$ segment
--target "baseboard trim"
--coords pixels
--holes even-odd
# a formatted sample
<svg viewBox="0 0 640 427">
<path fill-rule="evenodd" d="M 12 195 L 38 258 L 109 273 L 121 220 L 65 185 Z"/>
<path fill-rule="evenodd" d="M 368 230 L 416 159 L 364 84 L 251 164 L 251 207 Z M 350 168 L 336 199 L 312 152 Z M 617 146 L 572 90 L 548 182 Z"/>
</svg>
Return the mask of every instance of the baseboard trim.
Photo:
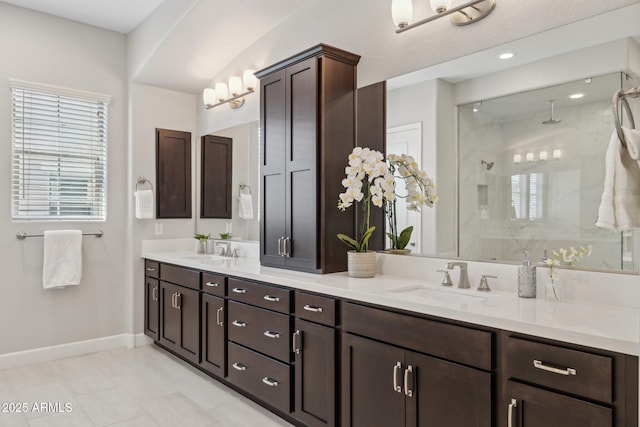
<svg viewBox="0 0 640 427">
<path fill-rule="evenodd" d="M 131 348 L 147 345 L 153 342 L 151 339 L 143 334 L 121 334 L 112 336 L 45 347 L 10 353 L 0 355 L 0 369 L 4 369 L 71 357 L 79 356 L 96 352 L 126 347 Z"/>
</svg>

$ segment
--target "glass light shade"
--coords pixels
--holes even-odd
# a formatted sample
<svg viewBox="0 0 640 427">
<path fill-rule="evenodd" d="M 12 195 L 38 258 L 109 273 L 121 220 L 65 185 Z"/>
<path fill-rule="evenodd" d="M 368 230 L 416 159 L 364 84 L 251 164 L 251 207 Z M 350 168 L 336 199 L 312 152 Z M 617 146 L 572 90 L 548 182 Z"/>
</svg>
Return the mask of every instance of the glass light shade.
<svg viewBox="0 0 640 427">
<path fill-rule="evenodd" d="M 552 155 L 553 155 L 553 159 L 560 159 L 562 156 L 562 150 L 558 149 L 554 149 Z"/>
<path fill-rule="evenodd" d="M 391 9 L 392 7 L 392 16 L 393 22 L 396 27 L 403 28 L 407 26 L 411 22 L 413 13 L 412 0 L 392 0 Z"/>
<path fill-rule="evenodd" d="M 441 13 L 445 11 L 450 8 L 452 4 L 452 0 L 430 0 L 431 7 L 434 12 Z"/>
<path fill-rule="evenodd" d="M 543 151 L 545 150 L 541 151 L 540 151 L 539 155 L 539 159 L 543 161 L 548 159 L 548 155 L 547 151 Z"/>
<path fill-rule="evenodd" d="M 216 83 L 215 88 L 215 94 L 217 95 L 217 99 L 221 102 L 227 99 L 228 95 L 228 91 L 227 84 L 225 83 Z"/>
<path fill-rule="evenodd" d="M 240 95 L 242 92 L 242 80 L 240 77 L 236 76 L 231 76 L 229 79 L 229 91 L 233 97 Z"/>
<path fill-rule="evenodd" d="M 526 161 L 529 162 L 533 162 L 534 160 L 534 153 L 531 152 L 526 154 Z"/>
<path fill-rule="evenodd" d="M 216 102 L 216 98 L 214 89 L 210 88 L 205 88 L 203 92 L 203 101 L 206 106 L 210 105 L 214 105 Z"/>
<path fill-rule="evenodd" d="M 258 81 L 256 76 L 254 75 L 255 71 L 256 70 L 248 69 L 244 71 L 243 75 L 243 79 L 244 87 L 245 91 L 255 91 L 257 84 Z"/>
<path fill-rule="evenodd" d="M 513 158 L 513 162 L 516 163 L 521 163 L 522 161 L 522 156 L 519 154 L 515 154 Z"/>
</svg>

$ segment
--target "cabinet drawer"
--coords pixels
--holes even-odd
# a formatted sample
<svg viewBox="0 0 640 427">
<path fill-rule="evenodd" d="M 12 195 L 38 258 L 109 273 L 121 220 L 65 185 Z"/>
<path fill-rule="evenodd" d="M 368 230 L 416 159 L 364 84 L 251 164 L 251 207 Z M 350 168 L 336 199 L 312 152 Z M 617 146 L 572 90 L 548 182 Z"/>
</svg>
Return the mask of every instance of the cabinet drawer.
<svg viewBox="0 0 640 427">
<path fill-rule="evenodd" d="M 145 276 L 149 277 L 158 278 L 159 278 L 159 263 L 154 261 L 149 260 L 145 260 Z"/>
<path fill-rule="evenodd" d="M 165 264 L 160 265 L 160 278 L 165 281 L 180 285 L 191 289 L 200 290 L 200 272 L 181 267 Z"/>
<path fill-rule="evenodd" d="M 287 365 L 276 361 L 233 343 L 228 344 L 228 364 L 227 369 L 229 381 L 263 401 L 286 413 L 291 412 L 291 398 L 290 393 L 291 385 L 291 368 Z"/>
<path fill-rule="evenodd" d="M 286 363 L 290 362 L 290 316 L 280 314 L 245 304 L 229 301 L 228 306 L 228 339 L 280 360 Z"/>
<path fill-rule="evenodd" d="M 221 296 L 225 296 L 226 292 L 226 277 L 224 276 L 211 273 L 203 272 L 202 275 L 202 290 L 207 293 L 214 295 Z"/>
<path fill-rule="evenodd" d="M 506 346 L 506 370 L 508 377 L 540 385 L 607 403 L 612 403 L 612 390 L 613 368 L 611 358 L 590 353 L 531 341 L 508 336 Z"/>
<path fill-rule="evenodd" d="M 299 318 L 315 322 L 329 326 L 336 326 L 336 300 L 332 298 L 304 293 L 300 292 L 296 292 L 295 297 L 295 313 L 297 318 Z"/>
<path fill-rule="evenodd" d="M 342 308 L 342 315 L 341 319 L 343 331 L 353 333 L 427 354 L 483 369 L 488 371 L 492 369 L 492 351 L 493 333 L 416 317 L 358 305 L 351 303 L 343 303 Z"/>
<path fill-rule="evenodd" d="M 254 305 L 287 314 L 291 313 L 291 291 L 286 289 L 268 285 L 244 281 L 230 278 L 228 282 L 228 295 L 230 299 Z"/>
</svg>

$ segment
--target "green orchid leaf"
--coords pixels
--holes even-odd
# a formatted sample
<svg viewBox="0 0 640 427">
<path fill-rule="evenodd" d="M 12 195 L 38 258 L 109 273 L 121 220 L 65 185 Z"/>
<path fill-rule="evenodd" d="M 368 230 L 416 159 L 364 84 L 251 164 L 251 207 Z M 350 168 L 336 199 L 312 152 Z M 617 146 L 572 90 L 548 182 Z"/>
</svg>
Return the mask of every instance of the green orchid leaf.
<svg viewBox="0 0 640 427">
<path fill-rule="evenodd" d="M 338 234 L 337 237 L 344 243 L 349 247 L 354 250 L 358 251 L 359 247 L 359 243 L 357 241 L 350 237 L 344 234 Z"/>
<path fill-rule="evenodd" d="M 413 226 L 409 226 L 402 231 L 398 237 L 396 244 L 396 248 L 399 249 L 405 249 L 408 244 L 410 240 L 413 229 Z"/>
<path fill-rule="evenodd" d="M 372 226 L 364 232 L 362 237 L 360 241 L 359 248 L 355 249 L 359 252 L 363 252 L 367 250 L 369 240 L 376 228 L 375 226 Z"/>
</svg>

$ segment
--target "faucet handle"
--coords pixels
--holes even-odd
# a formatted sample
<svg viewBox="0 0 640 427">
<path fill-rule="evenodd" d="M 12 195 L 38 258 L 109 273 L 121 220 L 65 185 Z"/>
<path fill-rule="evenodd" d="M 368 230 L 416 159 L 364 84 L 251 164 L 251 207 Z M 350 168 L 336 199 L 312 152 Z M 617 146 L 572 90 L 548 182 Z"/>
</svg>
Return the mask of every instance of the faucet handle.
<svg viewBox="0 0 640 427">
<path fill-rule="evenodd" d="M 480 283 L 477 289 L 479 291 L 483 292 L 487 292 L 491 291 L 491 290 L 488 283 L 488 278 L 497 278 L 497 276 L 487 275 L 482 275 L 480 281 Z"/>
<path fill-rule="evenodd" d="M 449 287 L 453 285 L 451 278 L 448 271 L 446 270 L 435 270 L 438 272 L 444 273 L 443 274 L 440 284 L 443 286 Z"/>
</svg>

